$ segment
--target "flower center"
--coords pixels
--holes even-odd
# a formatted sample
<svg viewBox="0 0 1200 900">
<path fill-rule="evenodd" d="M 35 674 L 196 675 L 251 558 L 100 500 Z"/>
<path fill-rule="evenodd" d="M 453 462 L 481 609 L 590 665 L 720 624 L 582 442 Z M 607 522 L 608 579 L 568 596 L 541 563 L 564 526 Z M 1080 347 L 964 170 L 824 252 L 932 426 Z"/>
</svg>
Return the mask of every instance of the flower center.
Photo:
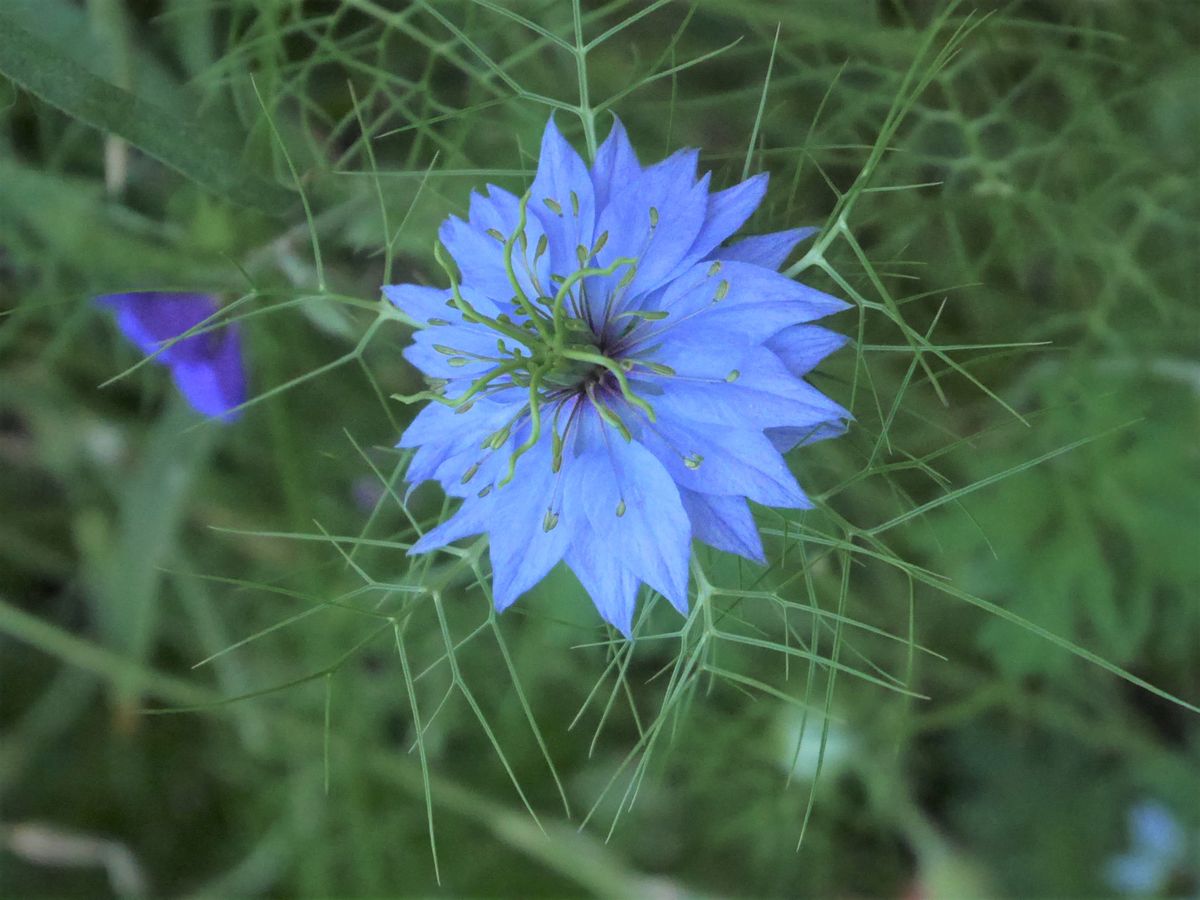
<svg viewBox="0 0 1200 900">
<path fill-rule="evenodd" d="M 528 399 L 513 419 L 485 440 L 482 449 L 497 450 L 507 442 L 514 428 L 528 421 L 529 436 L 512 452 L 507 474 L 499 483 L 507 483 L 512 477 L 518 459 L 538 442 L 542 435 L 543 407 L 553 413 L 554 467 L 560 466 L 563 440 L 559 432 L 559 414 L 569 400 L 583 401 L 627 440 L 633 439 L 629 428 L 612 406 L 618 396 L 653 422 L 656 416 L 648 403 L 632 390 L 627 375 L 640 366 L 659 375 L 674 375 L 668 367 L 624 355 L 609 348 L 605 324 L 614 300 L 630 286 L 636 274 L 637 259 L 622 257 L 605 266 L 588 265 L 608 240 L 604 232 L 591 248 L 577 247 L 579 268 L 565 276 L 551 275 L 552 297 L 538 284 L 527 256 L 527 194 L 521 199 L 516 230 L 507 237 L 495 230 L 488 233 L 503 244 L 505 266 L 514 295 L 511 300 L 513 312 L 490 316 L 479 311 L 462 295 L 456 274 L 440 244 L 435 247 L 435 257 L 449 276 L 451 287 L 451 305 L 458 309 L 465 322 L 483 326 L 496 334 L 498 354 L 493 357 L 435 345 L 453 367 L 463 367 L 475 362 L 493 363 L 456 398 L 445 397 L 446 382 L 423 395 L 466 413 L 478 397 L 513 390 L 526 390 Z M 592 322 L 584 280 L 621 274 L 598 324 Z M 532 299 L 515 271 L 514 258 L 518 249 L 537 294 Z M 541 236 L 533 257 L 534 264 L 548 250 L 548 238 Z M 631 313 L 633 325 L 641 318 L 661 318 L 667 314 Z"/>
</svg>

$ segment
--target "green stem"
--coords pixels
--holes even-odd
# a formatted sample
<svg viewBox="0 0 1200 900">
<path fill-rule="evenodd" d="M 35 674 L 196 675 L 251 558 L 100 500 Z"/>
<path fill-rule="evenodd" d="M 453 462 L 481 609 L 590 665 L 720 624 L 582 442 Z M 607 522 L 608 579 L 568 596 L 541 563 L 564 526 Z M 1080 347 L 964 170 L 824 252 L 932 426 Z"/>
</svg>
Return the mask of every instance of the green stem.
<svg viewBox="0 0 1200 900">
<path fill-rule="evenodd" d="M 540 366 L 532 369 L 529 390 L 529 399 L 531 430 L 529 437 L 514 452 L 510 458 L 509 466 L 506 474 L 499 482 L 500 486 L 508 484 L 514 476 L 516 464 L 520 457 L 533 447 L 540 437 L 541 422 L 540 409 L 540 399 L 538 391 L 545 368 Z"/>
<path fill-rule="evenodd" d="M 524 236 L 527 219 L 527 207 L 531 193 L 527 191 L 522 197 L 519 204 L 519 215 L 516 228 L 506 241 L 504 247 L 504 259 L 506 271 L 511 285 L 516 293 L 515 300 L 525 314 L 533 323 L 544 340 L 550 340 L 550 335 L 546 328 L 542 317 L 535 309 L 521 286 L 512 263 L 513 255 L 513 249 L 518 239 Z"/>
<path fill-rule="evenodd" d="M 623 396 L 626 401 L 642 410 L 651 422 L 657 421 L 651 406 L 640 397 L 633 393 L 623 370 L 618 365 L 603 355 L 567 349 L 561 352 L 563 357 L 604 367 L 616 377 Z"/>
</svg>

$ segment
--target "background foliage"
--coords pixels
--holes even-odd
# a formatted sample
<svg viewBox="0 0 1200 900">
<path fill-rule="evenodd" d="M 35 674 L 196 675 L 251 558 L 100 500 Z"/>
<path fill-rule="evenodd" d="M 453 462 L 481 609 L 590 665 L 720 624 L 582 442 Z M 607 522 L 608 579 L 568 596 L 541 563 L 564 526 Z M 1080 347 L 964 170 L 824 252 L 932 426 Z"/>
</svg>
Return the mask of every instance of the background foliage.
<svg viewBox="0 0 1200 900">
<path fill-rule="evenodd" d="M 1107 861 L 1128 848 L 1127 810 L 1156 797 L 1197 840 L 1200 719 L 1162 694 L 1199 701 L 1200 318 L 1197 314 L 1199 9 L 1187 0 L 972 3 L 878 0 L 604 3 L 344 0 L 6 0 L 0 7 L 0 721 L 0 876 L 7 895 L 377 895 L 445 892 L 492 895 L 1102 895 Z M 857 339 L 818 373 L 821 388 L 856 411 L 850 436 L 793 455 L 822 508 L 802 518 L 760 510 L 773 564 L 765 571 L 701 553 L 688 621 L 648 599 L 632 648 L 603 630 L 569 574 L 559 572 L 501 620 L 490 614 L 483 548 L 411 562 L 402 548 L 444 509 L 432 490 L 403 501 L 403 458 L 390 448 L 412 410 L 388 398 L 418 388 L 400 354 L 408 329 L 379 304 L 381 282 L 440 280 L 431 253 L 436 224 L 488 180 L 518 191 L 528 181 L 541 128 L 551 107 L 580 148 L 618 112 L 646 158 L 697 145 L 721 186 L 762 168 L 774 175 L 767 205 L 748 230 L 825 223 L 795 273 L 858 304 L 832 324 Z M 141 366 L 90 296 L 150 287 L 218 290 L 247 336 L 256 398 L 233 428 L 197 425 L 157 367 Z M 1147 890 L 1183 896 L 1200 888 L 1185 859 Z"/>
</svg>

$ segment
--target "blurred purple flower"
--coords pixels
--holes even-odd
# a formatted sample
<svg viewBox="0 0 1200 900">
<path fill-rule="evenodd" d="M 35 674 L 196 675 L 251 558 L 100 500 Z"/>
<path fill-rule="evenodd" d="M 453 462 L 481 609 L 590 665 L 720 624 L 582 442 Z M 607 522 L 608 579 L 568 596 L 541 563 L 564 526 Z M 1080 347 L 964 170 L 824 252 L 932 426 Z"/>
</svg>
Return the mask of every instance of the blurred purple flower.
<svg viewBox="0 0 1200 900">
<path fill-rule="evenodd" d="M 233 323 L 216 330 L 195 334 L 167 344 L 214 315 L 220 309 L 213 295 L 194 293 L 140 291 L 107 295 L 96 298 L 97 303 L 112 310 L 121 332 L 145 354 L 157 353 L 155 361 L 168 367 L 181 394 L 200 413 L 228 422 L 237 417 L 235 409 L 247 400 L 247 386 L 239 331 Z"/>
</svg>

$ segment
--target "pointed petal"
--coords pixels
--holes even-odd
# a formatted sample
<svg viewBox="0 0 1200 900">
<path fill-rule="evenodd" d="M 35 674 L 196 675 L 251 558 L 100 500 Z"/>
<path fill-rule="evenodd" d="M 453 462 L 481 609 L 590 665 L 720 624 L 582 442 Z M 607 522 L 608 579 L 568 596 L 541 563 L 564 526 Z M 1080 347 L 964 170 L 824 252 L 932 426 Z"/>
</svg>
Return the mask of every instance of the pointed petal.
<svg viewBox="0 0 1200 900">
<path fill-rule="evenodd" d="M 766 346 L 779 357 L 789 372 L 798 377 L 805 375 L 812 370 L 827 356 L 846 345 L 850 338 L 816 325 L 796 325 L 785 329 L 771 337 Z"/>
<path fill-rule="evenodd" d="M 797 447 L 841 436 L 846 433 L 849 424 L 844 421 L 831 421 L 800 428 L 770 428 L 763 432 L 780 453 L 786 453 Z"/>
<path fill-rule="evenodd" d="M 767 173 L 761 173 L 728 189 L 711 194 L 708 199 L 705 221 L 688 255 L 690 264 L 704 259 L 721 243 L 737 231 L 756 210 L 765 195 L 769 177 Z"/>
<path fill-rule="evenodd" d="M 804 381 L 788 372 L 777 356 L 763 348 L 755 348 L 742 354 L 736 367 L 737 377 L 731 382 L 714 380 L 707 383 L 697 383 L 684 380 L 661 379 L 658 383 L 663 394 L 654 401 L 656 410 L 664 404 L 671 404 L 678 414 L 694 422 L 738 428 L 809 427 L 822 423 L 853 419 L 849 411 Z"/>
<path fill-rule="evenodd" d="M 694 538 L 718 549 L 736 554 L 761 564 L 765 564 L 765 557 L 760 536 L 752 515 L 744 498 L 739 496 L 704 494 L 681 488 L 680 496 L 691 521 Z"/>
<path fill-rule="evenodd" d="M 420 324 L 422 327 L 442 323 L 460 324 L 462 320 L 461 312 L 451 303 L 451 290 L 412 284 L 384 285 L 382 290 L 385 297 L 402 312 Z"/>
<path fill-rule="evenodd" d="M 561 134 L 552 115 L 544 131 L 536 176 L 530 190 L 529 215 L 539 220 L 547 236 L 551 272 L 566 275 L 579 267 L 578 248 L 592 249 L 595 223 L 595 204 L 593 183 L 581 158 Z"/>
<path fill-rule="evenodd" d="M 640 581 L 628 569 L 621 565 L 611 547 L 595 537 L 590 531 L 582 530 L 566 553 L 564 559 L 585 589 L 603 618 L 628 638 L 632 637 L 632 621 Z"/>
<path fill-rule="evenodd" d="M 764 505 L 785 508 L 811 508 L 811 504 L 777 450 L 761 432 L 734 428 L 715 429 L 699 427 L 687 420 L 681 421 L 669 415 L 662 403 L 655 407 L 659 415 L 658 422 L 646 428 L 642 438 L 647 449 L 659 460 L 679 486 L 699 493 L 742 496 Z"/>
<path fill-rule="evenodd" d="M 597 539 L 635 575 L 665 596 L 676 608 L 685 611 L 687 607 L 688 566 L 690 555 L 690 524 L 671 476 L 660 462 L 638 442 L 625 442 L 613 429 L 600 425 L 600 439 L 588 442 L 571 466 L 571 474 L 565 486 L 565 507 L 583 509 Z M 593 412 L 584 415 L 599 420 Z"/>
<path fill-rule="evenodd" d="M 635 151 L 629 140 L 625 129 L 618 117 L 614 116 L 613 124 L 608 136 L 598 149 L 591 173 L 594 189 L 596 208 L 598 212 L 607 207 L 611 194 L 625 189 L 641 175 L 642 170 Z"/>
<path fill-rule="evenodd" d="M 172 365 L 173 378 L 180 392 L 196 410 L 203 414 L 229 422 L 237 418 L 238 414 L 230 411 L 247 401 L 246 377 L 240 350 L 240 343 L 235 332 L 229 327 L 215 337 L 220 342 L 209 359 L 198 362 L 185 361 Z"/>
<path fill-rule="evenodd" d="M 505 263 L 505 240 L 516 232 L 519 219 L 519 201 L 509 193 L 493 187 L 486 198 L 476 194 L 471 200 L 472 217 L 478 224 L 467 222 L 455 216 L 448 217 L 439 229 L 438 237 L 458 266 L 464 288 L 474 290 L 491 301 L 502 311 L 511 311 L 511 304 L 507 301 L 516 294 Z M 518 248 L 514 248 L 514 272 L 523 291 L 531 297 L 538 293 L 531 271 L 531 265 L 526 265 Z M 544 232 L 536 216 L 528 215 L 524 232 L 530 256 Z"/>
<path fill-rule="evenodd" d="M 408 551 L 408 555 L 418 555 L 442 548 L 455 541 L 465 537 L 479 534 L 486 530 L 490 505 L 486 500 L 467 499 L 454 515 L 423 535 Z"/>
<path fill-rule="evenodd" d="M 685 150 L 643 170 L 637 177 L 613 192 L 606 207 L 600 212 L 596 227 L 597 236 L 608 235 L 603 248 L 596 256 L 597 266 L 606 267 L 621 258 L 637 259 L 636 275 L 631 283 L 619 290 L 613 312 L 619 312 L 640 295 L 651 291 L 676 275 L 703 224 L 708 199 L 707 176 L 696 182 L 697 151 Z M 588 294 L 594 306 L 593 317 L 600 320 L 609 297 L 614 296 L 627 270 L 622 269 L 610 276 L 594 276 L 587 281 Z"/>
<path fill-rule="evenodd" d="M 538 443 L 520 459 L 511 483 L 494 488 L 487 498 L 492 501 L 492 513 L 488 528 L 493 575 L 494 602 L 498 611 L 505 609 L 543 578 L 561 559 L 571 541 L 577 515 L 562 503 L 562 489 L 558 484 L 560 475 L 552 471 L 550 430 L 545 428 Z M 549 510 L 558 516 L 557 523 L 546 529 L 546 515 Z"/>
<path fill-rule="evenodd" d="M 748 237 L 730 246 L 718 248 L 712 255 L 717 259 L 745 262 L 778 271 L 798 244 L 817 232 L 818 228 L 806 227 Z"/>
<path fill-rule="evenodd" d="M 450 380 L 464 379 L 470 381 L 497 367 L 498 334 L 484 326 L 469 324 L 423 328 L 414 334 L 412 343 L 401 352 L 404 358 L 429 377 Z"/>
</svg>

